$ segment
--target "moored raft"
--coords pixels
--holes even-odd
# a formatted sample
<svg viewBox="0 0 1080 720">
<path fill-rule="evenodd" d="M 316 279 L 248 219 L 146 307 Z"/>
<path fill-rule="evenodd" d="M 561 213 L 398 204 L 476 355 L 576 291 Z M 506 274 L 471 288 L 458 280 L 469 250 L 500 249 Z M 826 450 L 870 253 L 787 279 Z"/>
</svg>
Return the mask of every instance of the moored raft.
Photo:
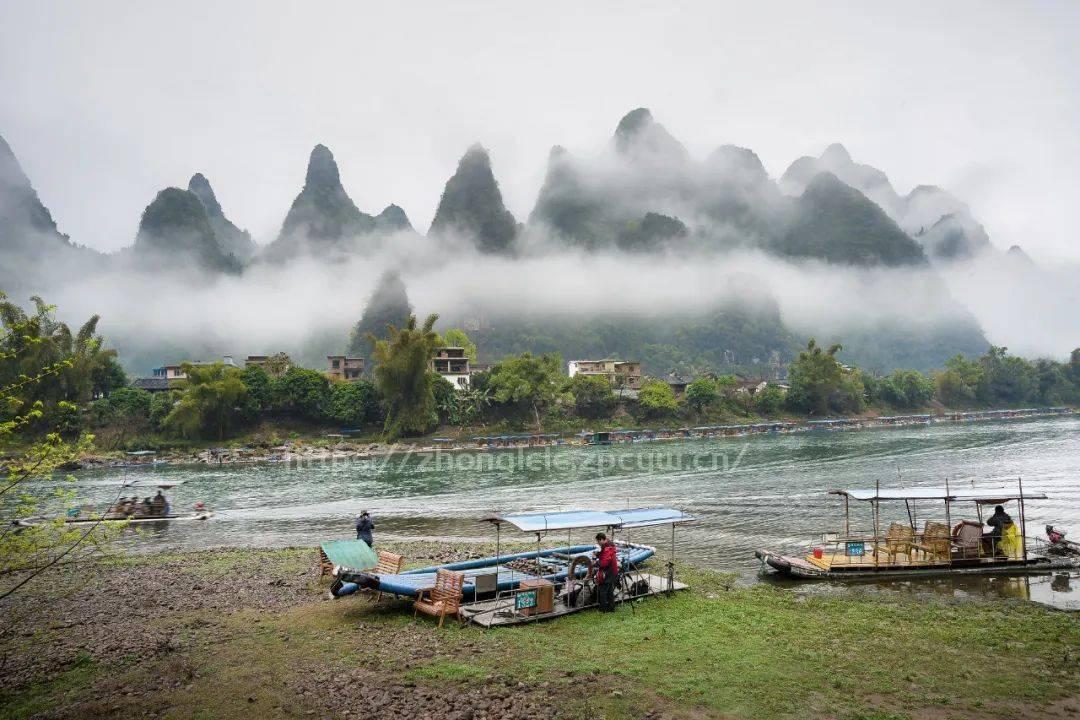
<svg viewBox="0 0 1080 720">
<path fill-rule="evenodd" d="M 434 583 L 436 573 L 439 569 L 465 572 L 465 581 L 462 589 L 466 598 L 477 593 L 477 577 L 496 575 L 495 585 L 485 589 L 502 591 L 515 589 L 522 581 L 542 579 L 558 582 L 566 579 L 571 564 L 576 557 L 589 557 L 596 548 L 594 545 L 574 545 L 533 551 L 480 558 L 404 571 L 400 573 L 384 574 L 369 571 L 339 568 L 331 592 L 336 597 L 342 597 L 364 589 L 405 597 L 414 597 L 420 589 L 431 587 Z M 628 566 L 640 564 L 655 554 L 655 548 L 645 545 L 617 542 L 621 565 Z M 537 567 L 550 572 L 531 572 L 513 567 L 508 564 L 521 560 L 534 560 Z M 587 570 L 587 565 L 579 564 L 574 576 L 583 577 Z"/>
</svg>

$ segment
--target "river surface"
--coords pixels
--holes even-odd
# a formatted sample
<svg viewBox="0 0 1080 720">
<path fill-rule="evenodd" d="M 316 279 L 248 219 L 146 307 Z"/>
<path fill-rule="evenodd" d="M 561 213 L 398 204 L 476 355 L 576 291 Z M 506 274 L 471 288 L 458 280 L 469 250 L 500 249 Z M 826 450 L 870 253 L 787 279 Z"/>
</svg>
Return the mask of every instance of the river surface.
<svg viewBox="0 0 1080 720">
<path fill-rule="evenodd" d="M 1042 537 L 1047 523 L 1071 530 L 1071 539 L 1080 539 L 1080 416 L 1055 418 L 698 440 L 484 452 L 448 452 L 320 462 L 209 466 L 165 466 L 78 472 L 76 479 L 80 499 L 105 505 L 116 497 L 123 482 L 185 482 L 172 493 L 177 511 L 200 499 L 215 511 L 211 520 L 146 527 L 129 543 L 141 550 L 312 545 L 327 539 L 351 537 L 353 516 L 365 508 L 373 514 L 378 538 L 494 539 L 493 529 L 479 519 L 493 512 L 672 505 L 692 514 L 698 521 L 677 528 L 675 550 L 679 559 L 753 579 L 760 568 L 752 553 L 758 547 L 804 552 L 816 534 L 843 527 L 843 500 L 825 491 L 834 488 L 943 486 L 947 476 L 951 487 L 1016 487 L 1022 477 L 1026 493 L 1045 492 L 1050 499 L 1027 502 L 1027 535 Z M 1080 608 L 1080 580 L 1075 573 L 1016 579 L 987 578 L 890 584 L 889 588 L 954 593 L 987 593 L 1028 597 L 1062 607 Z M 670 528 L 634 532 L 629 539 L 656 545 L 667 555 L 671 546 Z M 915 508 L 918 520 L 944 520 L 944 504 L 925 502 Z M 853 527 L 873 527 L 869 505 L 852 502 Z M 903 502 L 882 507 L 882 523 L 907 518 Z M 954 504 L 950 519 L 975 518 L 974 505 Z M 573 542 L 587 542 L 593 531 L 573 532 Z M 504 531 L 504 538 L 536 539 Z M 545 542 L 562 542 L 568 535 L 560 533 Z"/>
</svg>

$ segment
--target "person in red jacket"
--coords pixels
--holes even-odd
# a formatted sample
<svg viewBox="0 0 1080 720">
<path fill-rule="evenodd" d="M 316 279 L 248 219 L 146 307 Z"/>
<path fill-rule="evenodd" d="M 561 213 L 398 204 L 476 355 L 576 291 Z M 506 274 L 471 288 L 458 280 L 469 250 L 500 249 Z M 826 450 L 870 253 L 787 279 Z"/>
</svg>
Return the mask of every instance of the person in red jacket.
<svg viewBox="0 0 1080 720">
<path fill-rule="evenodd" d="M 597 583 L 598 603 L 600 611 L 609 612 L 615 610 L 614 593 L 619 571 L 619 566 L 616 547 L 613 542 L 609 541 L 605 533 L 598 533 L 595 538 L 599 546 L 598 557 Z"/>
</svg>

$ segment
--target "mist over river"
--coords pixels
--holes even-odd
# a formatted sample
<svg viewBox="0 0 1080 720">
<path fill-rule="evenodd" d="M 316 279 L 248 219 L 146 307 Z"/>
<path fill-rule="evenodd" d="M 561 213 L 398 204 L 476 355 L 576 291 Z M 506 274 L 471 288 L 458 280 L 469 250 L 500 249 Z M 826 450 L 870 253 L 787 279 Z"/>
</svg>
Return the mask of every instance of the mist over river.
<svg viewBox="0 0 1080 720">
<path fill-rule="evenodd" d="M 208 521 L 162 523 L 160 527 L 144 527 L 124 543 L 136 551 L 312 545 L 327 539 L 353 537 L 353 517 L 363 509 L 370 510 L 376 522 L 376 538 L 494 539 L 493 529 L 478 519 L 491 512 L 673 505 L 695 516 L 697 521 L 678 529 L 676 550 L 679 559 L 753 579 L 760 568 L 752 553 L 756 547 L 803 550 L 821 531 L 841 529 L 843 499 L 825 494 L 829 488 L 917 486 L 943 486 L 946 476 L 953 487 L 1014 485 L 1022 476 L 1025 492 L 1044 491 L 1050 500 L 1027 502 L 1027 534 L 1041 537 L 1048 522 L 1071 531 L 1070 538 L 1080 540 L 1080 416 L 959 425 L 950 424 L 841 432 L 814 432 L 734 438 L 476 452 L 447 452 L 295 464 L 273 463 L 213 466 L 168 466 L 82 471 L 75 476 L 81 500 L 104 505 L 122 493 L 121 482 L 185 482 L 171 493 L 178 511 L 201 499 L 215 512 Z M 948 592 L 983 591 L 1038 595 L 1040 584 L 1056 583 L 1053 604 L 1079 605 L 1080 580 L 1074 576 L 1021 582 L 983 579 L 948 584 Z M 670 529 L 635 531 L 629 539 L 658 545 L 665 554 L 670 546 Z M 922 503 L 915 509 L 920 520 L 945 518 L 942 504 Z M 903 503 L 882 505 L 882 523 L 907 518 Z M 853 504 L 853 527 L 871 527 L 870 506 Z M 951 520 L 975 516 L 973 505 L 955 504 Z M 574 533 L 574 542 L 587 542 L 591 530 Z M 567 540 L 565 532 L 547 538 L 551 544 Z M 536 540 L 512 531 L 512 539 Z"/>
</svg>

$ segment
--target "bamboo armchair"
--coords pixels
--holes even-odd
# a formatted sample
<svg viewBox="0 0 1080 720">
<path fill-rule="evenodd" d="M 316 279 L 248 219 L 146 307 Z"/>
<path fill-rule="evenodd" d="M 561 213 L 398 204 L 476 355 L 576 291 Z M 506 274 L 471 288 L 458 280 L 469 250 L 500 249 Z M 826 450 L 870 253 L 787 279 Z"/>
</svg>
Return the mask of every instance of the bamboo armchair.
<svg viewBox="0 0 1080 720">
<path fill-rule="evenodd" d="M 928 560 L 935 561 L 951 561 L 951 536 L 949 527 L 941 522 L 928 522 L 925 525 L 920 542 L 915 544 L 914 547 L 924 552 Z"/>
<path fill-rule="evenodd" d="M 414 606 L 414 617 L 421 612 L 428 615 L 439 618 L 438 626 L 442 627 L 444 619 L 448 614 L 458 618 L 461 602 L 463 598 L 464 573 L 440 569 L 436 573 L 435 587 L 419 589 Z"/>
<path fill-rule="evenodd" d="M 874 552 L 887 555 L 890 560 L 895 560 L 896 556 L 901 554 L 909 557 L 916 548 L 914 542 L 915 538 L 913 529 L 908 525 L 894 521 L 886 531 L 884 548 L 878 547 Z"/>
<path fill-rule="evenodd" d="M 383 550 L 377 550 L 378 564 L 374 572 L 379 575 L 385 575 L 398 574 L 403 570 L 406 558 L 402 555 L 393 553 Z M 380 590 L 375 597 L 374 602 L 379 603 L 383 594 Z"/>
</svg>

